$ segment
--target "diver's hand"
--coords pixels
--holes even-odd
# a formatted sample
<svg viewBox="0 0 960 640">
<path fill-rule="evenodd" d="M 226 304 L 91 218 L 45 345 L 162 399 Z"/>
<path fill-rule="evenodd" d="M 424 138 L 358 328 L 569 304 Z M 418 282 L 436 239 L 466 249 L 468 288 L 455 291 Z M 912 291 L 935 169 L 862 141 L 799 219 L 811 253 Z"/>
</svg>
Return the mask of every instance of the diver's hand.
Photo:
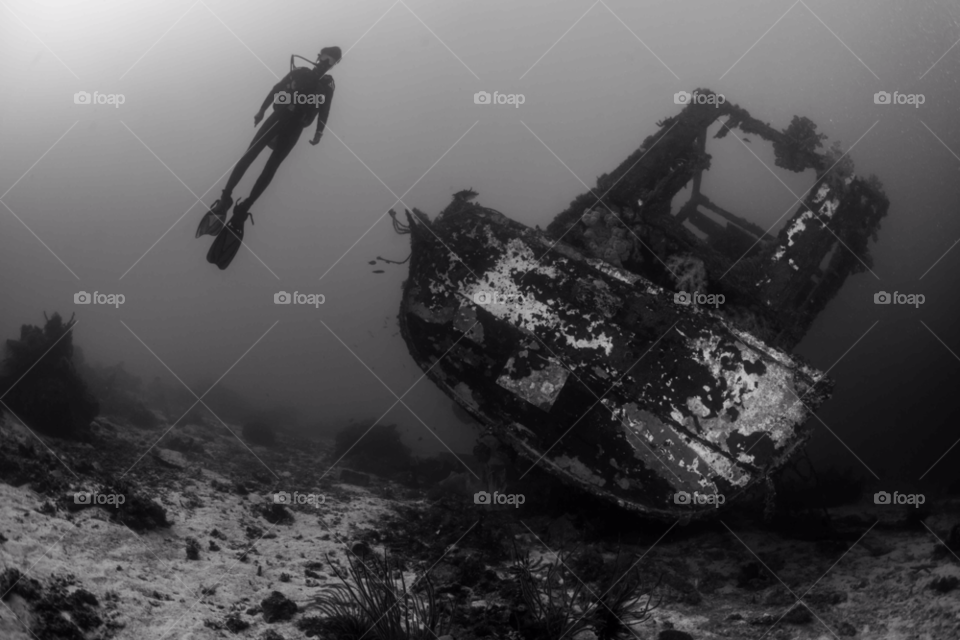
<svg viewBox="0 0 960 640">
<path fill-rule="evenodd" d="M 315 146 L 320 140 L 322 136 L 322 134 L 316 134 L 312 140 L 310 140 L 310 144 Z"/>
<path fill-rule="evenodd" d="M 264 114 L 262 111 L 255 114 L 254 120 L 255 122 L 255 126 L 259 124 L 262 120 L 264 116 Z"/>
</svg>

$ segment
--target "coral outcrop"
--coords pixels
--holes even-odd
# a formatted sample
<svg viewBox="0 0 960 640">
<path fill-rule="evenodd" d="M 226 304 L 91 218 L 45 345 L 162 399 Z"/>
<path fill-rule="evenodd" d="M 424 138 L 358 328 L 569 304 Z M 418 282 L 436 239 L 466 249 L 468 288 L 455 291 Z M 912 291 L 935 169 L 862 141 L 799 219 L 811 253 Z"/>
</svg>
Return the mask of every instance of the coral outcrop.
<svg viewBox="0 0 960 640">
<path fill-rule="evenodd" d="M 43 328 L 25 324 L 21 326 L 20 339 L 7 339 L 3 374 L 0 378 L 0 394 L 6 407 L 28 426 L 53 436 L 81 438 L 86 436 L 91 422 L 99 413 L 99 404 L 76 371 L 73 360 L 73 341 L 72 330 L 76 321 L 73 316 L 66 323 L 57 312 L 46 320 Z"/>
</svg>

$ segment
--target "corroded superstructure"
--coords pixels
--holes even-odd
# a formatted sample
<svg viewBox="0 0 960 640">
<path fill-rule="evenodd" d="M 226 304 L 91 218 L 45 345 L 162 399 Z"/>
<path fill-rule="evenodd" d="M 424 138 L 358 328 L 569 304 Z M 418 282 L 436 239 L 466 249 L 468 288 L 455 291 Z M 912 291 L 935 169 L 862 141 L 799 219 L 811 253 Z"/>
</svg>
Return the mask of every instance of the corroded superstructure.
<svg viewBox="0 0 960 640">
<path fill-rule="evenodd" d="M 618 265 L 669 289 L 725 296 L 719 312 L 766 343 L 787 350 L 793 349 L 849 276 L 867 270 L 872 264 L 868 243 L 875 238 L 890 205 L 878 177 L 857 175 L 852 158 L 836 143 L 821 150 L 826 138 L 809 119 L 796 116 L 783 131 L 759 120 L 731 101 L 707 100 L 702 104 L 690 103 L 677 114 L 658 123 L 660 129 L 610 173 L 599 176 L 595 189 L 577 196 L 550 224 L 547 232 L 589 255 Z M 702 176 L 713 160 L 707 151 L 708 129 L 719 122 L 714 138 L 743 134 L 742 143 L 750 149 L 763 141 L 772 144 L 777 168 L 811 175 L 816 180 L 809 191 L 797 194 L 798 203 L 775 235 L 711 200 L 701 189 Z M 691 194 L 675 212 L 674 198 L 689 185 Z M 716 95 L 706 89 L 697 89 L 699 95 Z"/>
</svg>

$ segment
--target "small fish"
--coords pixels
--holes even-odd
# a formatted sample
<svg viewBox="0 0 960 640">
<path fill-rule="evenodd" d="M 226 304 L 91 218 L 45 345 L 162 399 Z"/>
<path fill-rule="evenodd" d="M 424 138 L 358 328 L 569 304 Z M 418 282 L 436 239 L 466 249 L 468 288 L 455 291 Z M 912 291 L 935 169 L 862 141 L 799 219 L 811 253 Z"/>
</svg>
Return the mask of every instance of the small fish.
<svg viewBox="0 0 960 640">
<path fill-rule="evenodd" d="M 742 140 L 747 143 L 751 143 L 751 140 L 749 138 L 743 137 Z"/>
<path fill-rule="evenodd" d="M 377 263 L 377 261 L 376 260 L 372 260 L 367 263 L 370 265 L 376 265 Z"/>
<path fill-rule="evenodd" d="M 385 272 L 384 270 L 375 270 L 371 272 L 377 274 L 381 274 Z"/>
</svg>

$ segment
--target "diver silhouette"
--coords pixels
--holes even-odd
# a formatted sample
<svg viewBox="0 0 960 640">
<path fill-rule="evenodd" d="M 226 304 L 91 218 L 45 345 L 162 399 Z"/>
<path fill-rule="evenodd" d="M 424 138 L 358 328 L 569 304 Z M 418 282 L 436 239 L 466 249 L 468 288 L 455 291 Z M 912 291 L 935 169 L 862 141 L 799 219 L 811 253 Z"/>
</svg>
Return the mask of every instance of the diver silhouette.
<svg viewBox="0 0 960 640">
<path fill-rule="evenodd" d="M 197 228 L 196 237 L 209 234 L 217 237 L 207 253 L 207 260 L 222 270 L 229 266 L 242 244 L 246 219 L 252 215 L 250 209 L 270 183 L 280 165 L 299 140 L 302 131 L 316 119 L 316 132 L 310 144 L 315 145 L 320 141 L 327 121 L 335 85 L 332 77 L 326 73 L 341 60 L 340 47 L 323 47 L 312 68 L 294 67 L 294 56 L 291 56 L 291 71 L 274 86 L 254 117 L 255 127 L 263 121 L 267 107 L 272 104 L 273 110 L 256 133 L 247 150 L 235 166 L 220 197 L 206 213 Z M 232 192 L 256 157 L 268 146 L 273 150 L 247 198 L 238 200 L 231 218 L 225 225 L 226 213 L 233 204 Z"/>
</svg>

